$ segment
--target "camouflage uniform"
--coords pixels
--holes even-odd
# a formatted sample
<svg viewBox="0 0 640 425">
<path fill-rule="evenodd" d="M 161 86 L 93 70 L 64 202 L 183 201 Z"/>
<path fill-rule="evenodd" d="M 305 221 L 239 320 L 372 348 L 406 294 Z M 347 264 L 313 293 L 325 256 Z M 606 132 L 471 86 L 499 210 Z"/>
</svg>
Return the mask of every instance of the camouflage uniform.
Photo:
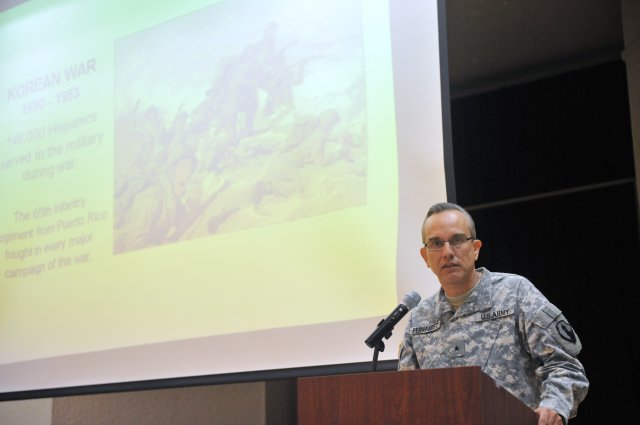
<svg viewBox="0 0 640 425">
<path fill-rule="evenodd" d="M 503 273 L 493 273 L 484 268 L 478 268 L 483 277 L 465 302 L 456 312 L 446 300 L 443 290 L 422 301 L 411 313 L 400 348 L 398 369 L 402 370 L 452 367 L 477 365 L 499 385 L 509 391 L 532 409 L 542 406 L 555 410 L 566 419 L 575 416 L 578 404 L 585 398 L 589 385 L 583 366 L 576 357 L 581 349 L 581 342 L 559 309 L 549 302 L 531 282 L 522 276 Z"/>
</svg>

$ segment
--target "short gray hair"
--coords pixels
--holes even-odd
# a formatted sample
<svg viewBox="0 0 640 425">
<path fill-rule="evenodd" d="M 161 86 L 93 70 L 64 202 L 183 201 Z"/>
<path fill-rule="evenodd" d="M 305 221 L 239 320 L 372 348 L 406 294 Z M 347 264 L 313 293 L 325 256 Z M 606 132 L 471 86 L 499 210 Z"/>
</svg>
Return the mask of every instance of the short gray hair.
<svg viewBox="0 0 640 425">
<path fill-rule="evenodd" d="M 447 202 L 442 202 L 434 204 L 430 207 L 425 218 L 423 222 L 423 230 L 425 225 L 428 218 L 433 215 L 444 211 L 453 210 L 461 212 L 466 218 L 468 222 L 470 231 L 470 236 L 474 239 L 476 239 L 476 234 L 475 223 L 473 219 L 469 213 L 462 207 L 456 204 Z"/>
</svg>

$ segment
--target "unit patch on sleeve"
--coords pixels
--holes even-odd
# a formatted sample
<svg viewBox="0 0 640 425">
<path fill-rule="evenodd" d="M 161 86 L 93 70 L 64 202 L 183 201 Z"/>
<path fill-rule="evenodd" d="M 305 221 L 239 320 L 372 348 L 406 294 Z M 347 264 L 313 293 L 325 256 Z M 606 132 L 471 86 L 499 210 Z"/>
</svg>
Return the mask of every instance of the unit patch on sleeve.
<svg viewBox="0 0 640 425">
<path fill-rule="evenodd" d="M 555 340 L 559 342 L 568 353 L 574 356 L 580 352 L 582 347 L 581 342 L 570 324 L 559 309 L 555 305 L 548 303 L 541 308 L 533 317 L 532 322 L 543 328 L 548 330 Z"/>
</svg>

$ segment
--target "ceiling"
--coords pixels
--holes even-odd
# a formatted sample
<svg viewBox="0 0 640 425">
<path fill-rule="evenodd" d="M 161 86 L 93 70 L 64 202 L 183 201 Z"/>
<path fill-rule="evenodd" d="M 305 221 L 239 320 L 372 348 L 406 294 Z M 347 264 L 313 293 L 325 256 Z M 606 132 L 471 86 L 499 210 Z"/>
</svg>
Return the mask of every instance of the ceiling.
<svg viewBox="0 0 640 425">
<path fill-rule="evenodd" d="M 446 5 L 449 69 L 451 96 L 457 97 L 519 83 L 620 58 L 623 46 L 622 22 L 620 0 L 444 0 Z M 0 0 L 0 11 L 22 3 L 27 0 Z"/>
<path fill-rule="evenodd" d="M 620 58 L 623 47 L 623 38 L 620 0 L 446 0 L 447 27 L 450 83 L 452 97 L 457 97 L 519 83 Z"/>
</svg>

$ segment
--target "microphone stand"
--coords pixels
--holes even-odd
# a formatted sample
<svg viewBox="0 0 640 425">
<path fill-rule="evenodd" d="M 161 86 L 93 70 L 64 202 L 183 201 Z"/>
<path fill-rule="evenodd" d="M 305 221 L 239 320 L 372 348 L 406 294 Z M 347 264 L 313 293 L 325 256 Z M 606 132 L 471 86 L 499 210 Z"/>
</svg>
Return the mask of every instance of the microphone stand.
<svg viewBox="0 0 640 425">
<path fill-rule="evenodd" d="M 384 342 L 381 340 L 375 345 L 374 350 L 372 368 L 372 372 L 376 372 L 377 368 L 378 358 L 379 352 L 383 352 L 385 348 Z"/>
</svg>

